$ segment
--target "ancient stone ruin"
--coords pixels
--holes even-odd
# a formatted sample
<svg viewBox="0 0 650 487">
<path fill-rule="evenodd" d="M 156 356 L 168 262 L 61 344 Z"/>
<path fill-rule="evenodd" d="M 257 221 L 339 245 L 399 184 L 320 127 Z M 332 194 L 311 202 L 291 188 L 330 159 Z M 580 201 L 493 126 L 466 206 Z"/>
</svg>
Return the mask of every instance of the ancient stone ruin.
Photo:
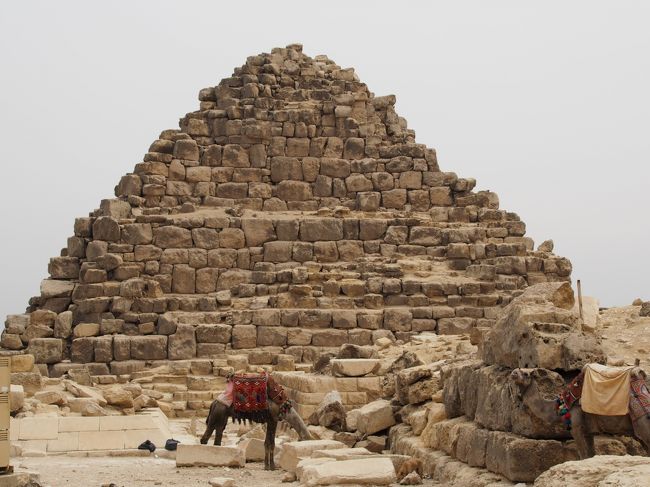
<svg viewBox="0 0 650 487">
<path fill-rule="evenodd" d="M 395 96 L 375 96 L 351 69 L 343 69 L 324 56 L 307 57 L 299 44 L 251 57 L 228 78 L 199 92 L 199 109 L 182 117 L 179 130 L 164 130 L 132 172 L 122 177 L 115 189 L 116 198 L 101 201 L 100 208 L 74 222 L 74 232 L 60 256 L 52 258 L 39 295 L 31 299 L 26 313 L 8 316 L 0 344 L 4 355 L 15 355 L 12 383 L 20 388 L 12 405 L 17 446 L 51 452 L 105 449 L 110 436 L 114 450 L 134 448 L 145 433 L 161 442 L 169 433 L 168 418 L 204 418 L 230 372 L 271 370 L 310 427 L 314 442 L 279 441 L 281 468 L 305 482 L 339 482 L 346 472 L 366 472 L 365 483 L 389 484 L 409 457 L 421 459 L 420 473 L 454 485 L 503 485 L 532 480 L 553 465 L 578 457 L 562 424 L 545 424 L 526 407 L 511 374 L 515 368 L 536 368 L 540 390 L 551 391 L 588 361 L 605 361 L 596 336 L 585 332 L 570 285 L 571 262 L 553 254 L 552 241 L 535 248 L 517 214 L 500 209 L 496 193 L 474 190 L 476 182 L 439 169 L 435 151 L 415 142 L 415 134 L 395 111 Z M 192 422 L 193 438 L 179 449 L 178 465 L 204 455 L 234 454 L 238 464 L 265 457 L 258 429 L 239 437 L 229 431 L 231 443 L 222 452 L 195 444 L 200 433 Z M 601 453 L 638 453 L 638 444 L 611 440 L 598 443 Z M 113 417 L 138 413 L 131 421 L 140 431 Z"/>
<path fill-rule="evenodd" d="M 88 364 L 93 374 L 133 372 L 149 361 L 218 357 L 232 352 L 248 354 L 251 364 L 272 364 L 281 353 L 297 363 L 313 362 L 322 350 L 348 343 L 366 345 L 385 335 L 404 340 L 419 332 L 455 333 L 493 326 L 497 312 L 528 284 L 569 279 L 572 265 L 546 247 L 534 251 L 532 239 L 525 237 L 525 225 L 516 214 L 500 209 L 496 193 L 474 190 L 475 180 L 439 170 L 435 150 L 415 142 L 415 134 L 395 111 L 395 96 L 375 96 L 351 69 L 343 69 L 325 56 L 307 57 L 299 44 L 251 57 L 228 78 L 199 92 L 199 109 L 182 117 L 179 129 L 163 131 L 131 173 L 124 176 L 115 188 L 116 199 L 102 200 L 100 208 L 74 222 L 74 232 L 59 256 L 52 258 L 39 296 L 32 298 L 26 314 L 9 316 L 1 341 L 3 349 L 28 352 L 57 375 L 70 367 L 61 361 Z"/>
</svg>

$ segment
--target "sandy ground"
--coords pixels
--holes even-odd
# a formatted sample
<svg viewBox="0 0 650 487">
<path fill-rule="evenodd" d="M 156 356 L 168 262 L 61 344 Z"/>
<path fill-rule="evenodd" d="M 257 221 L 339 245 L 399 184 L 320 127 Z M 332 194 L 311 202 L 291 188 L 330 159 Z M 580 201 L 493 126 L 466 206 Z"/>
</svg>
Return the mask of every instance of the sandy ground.
<svg viewBox="0 0 650 487">
<path fill-rule="evenodd" d="M 235 480 L 235 485 L 239 487 L 263 487 L 298 486 L 298 482 L 282 483 L 283 471 L 279 469 L 273 472 L 264 471 L 262 463 L 248 463 L 245 468 L 237 469 L 223 467 L 185 468 L 177 468 L 174 460 L 151 456 L 146 458 L 134 457 L 85 457 L 50 456 L 16 459 L 12 464 L 40 473 L 42 487 L 107 487 L 112 483 L 119 487 L 184 486 L 182 487 L 209 486 L 209 480 L 215 477 L 228 477 Z M 422 485 L 431 487 L 443 485 L 426 479 Z"/>
</svg>

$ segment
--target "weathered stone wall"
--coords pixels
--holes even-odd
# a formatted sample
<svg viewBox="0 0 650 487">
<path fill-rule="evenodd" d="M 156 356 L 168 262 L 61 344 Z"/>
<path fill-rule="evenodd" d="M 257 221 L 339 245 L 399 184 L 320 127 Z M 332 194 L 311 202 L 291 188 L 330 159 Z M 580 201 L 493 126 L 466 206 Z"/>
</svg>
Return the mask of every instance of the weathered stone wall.
<svg viewBox="0 0 650 487">
<path fill-rule="evenodd" d="M 297 44 L 254 57 L 215 87 L 203 89 L 199 95 L 200 109 L 181 118 L 180 129 L 163 131 L 133 172 L 123 177 L 115 189 L 117 199 L 102 201 L 99 210 L 75 221 L 74 233 L 59 257 L 52 258 L 39 296 L 31 300 L 27 315 L 10 316 L 0 344 L 4 349 L 19 351 L 27 348 L 39 363 L 53 364 L 68 358 L 75 362 L 105 363 L 218 356 L 230 350 L 254 350 L 269 355 L 285 351 L 299 361 L 311 361 L 321 349 L 348 343 L 367 344 L 384 335 L 405 339 L 417 332 L 457 333 L 493 326 L 498 310 L 530 283 L 570 279 L 571 265 L 546 246 L 536 252 L 518 215 L 498 209 L 497 195 L 487 191 L 474 192 L 475 181 L 439 171 L 435 151 L 415 142 L 414 134 L 394 111 L 395 96 L 375 97 L 350 69 L 342 69 L 324 56 L 309 58 Z"/>
</svg>

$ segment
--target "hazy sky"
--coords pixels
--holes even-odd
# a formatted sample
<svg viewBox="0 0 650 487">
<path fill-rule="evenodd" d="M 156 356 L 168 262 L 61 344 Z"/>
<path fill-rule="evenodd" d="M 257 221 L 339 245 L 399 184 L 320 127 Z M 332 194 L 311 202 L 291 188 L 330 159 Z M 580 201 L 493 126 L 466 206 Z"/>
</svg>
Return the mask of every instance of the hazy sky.
<svg viewBox="0 0 650 487">
<path fill-rule="evenodd" d="M 74 218 L 97 208 L 101 199 L 110 197 L 121 175 L 130 172 L 162 129 L 177 128 L 179 117 L 198 108 L 198 89 L 216 84 L 249 56 L 300 41 L 308 55 L 326 54 L 343 67 L 353 67 L 376 95 L 397 94 L 397 110 L 416 132 L 418 142 L 437 148 L 441 169 L 477 179 L 479 188 L 498 192 L 502 208 L 519 213 L 536 243 L 553 237 L 557 253 L 572 259 L 575 279 L 582 279 L 585 294 L 597 296 L 603 305 L 629 304 L 636 297 L 650 298 L 650 218 L 650 2 L 644 1 L 389 1 L 270 2 L 266 1 L 110 1 L 19 1 L 0 5 L 0 125 L 2 184 L 0 215 L 2 223 L 0 315 L 23 312 L 29 297 L 38 293 L 40 280 L 47 275 L 48 258 L 57 254 L 73 231 Z"/>
</svg>

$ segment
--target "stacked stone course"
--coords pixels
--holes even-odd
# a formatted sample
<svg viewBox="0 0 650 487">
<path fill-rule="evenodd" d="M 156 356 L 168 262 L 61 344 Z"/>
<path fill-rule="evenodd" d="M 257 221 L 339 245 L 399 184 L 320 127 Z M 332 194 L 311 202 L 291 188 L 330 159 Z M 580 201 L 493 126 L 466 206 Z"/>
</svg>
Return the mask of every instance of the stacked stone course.
<svg viewBox="0 0 650 487">
<path fill-rule="evenodd" d="M 230 353 L 249 353 L 250 364 L 274 364 L 279 354 L 290 355 L 295 362 L 312 362 L 322 350 L 348 343 L 367 345 L 384 336 L 406 340 L 417 332 L 459 333 L 493 325 L 498 311 L 525 287 L 535 283 L 570 279 L 571 262 L 552 254 L 552 249 L 533 250 L 533 241 L 525 236 L 525 225 L 515 213 L 500 210 L 496 193 L 474 190 L 476 181 L 439 170 L 435 151 L 415 142 L 415 134 L 395 111 L 395 96 L 374 96 L 351 69 L 343 69 L 324 56 L 306 57 L 300 45 L 292 45 L 250 58 L 228 78 L 199 92 L 200 107 L 180 120 L 180 130 L 165 130 L 151 145 L 142 162 L 115 187 L 116 199 L 102 201 L 99 209 L 74 223 L 74 233 L 59 257 L 52 258 L 39 296 L 32 299 L 26 315 L 9 315 L 0 345 L 5 349 L 33 353 L 38 363 L 52 366 L 64 360 L 92 364 L 96 373 L 128 369 L 146 361 L 220 357 Z"/>
</svg>

